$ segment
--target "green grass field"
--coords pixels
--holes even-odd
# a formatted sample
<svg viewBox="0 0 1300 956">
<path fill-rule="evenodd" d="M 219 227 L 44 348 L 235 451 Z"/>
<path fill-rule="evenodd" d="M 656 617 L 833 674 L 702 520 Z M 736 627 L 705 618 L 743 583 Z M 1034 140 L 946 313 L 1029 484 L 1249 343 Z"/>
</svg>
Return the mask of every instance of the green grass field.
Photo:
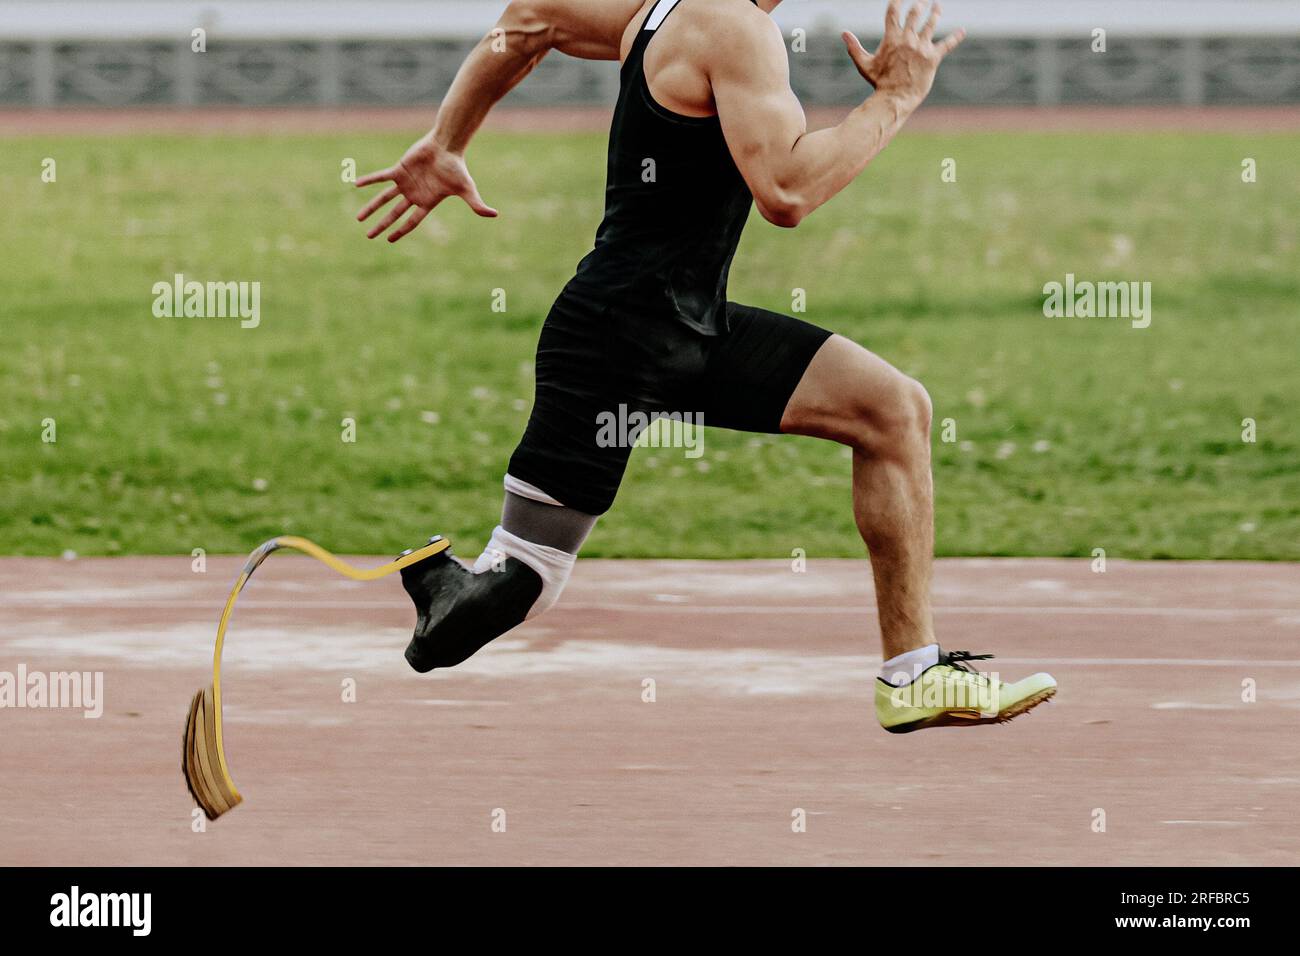
<svg viewBox="0 0 1300 956">
<path fill-rule="evenodd" d="M 245 552 L 275 533 L 303 533 L 340 552 L 392 553 L 442 531 L 474 555 L 498 516 L 501 476 L 531 404 L 533 346 L 549 305 L 592 240 L 602 201 L 604 136 L 483 134 L 469 158 L 486 199 L 504 214 L 488 223 L 452 202 L 396 247 L 367 241 L 352 216 L 363 200 L 339 178 L 342 160 L 354 157 L 361 172 L 393 161 L 408 138 L 364 135 L 221 138 L 21 138 L 0 145 L 4 214 L 0 226 L 0 554 Z M 733 269 L 732 298 L 789 312 L 794 288 L 807 290 L 806 318 L 852 337 L 923 380 L 934 398 L 938 552 L 943 555 L 1087 555 L 1100 546 L 1112 557 L 1300 559 L 1300 215 L 1299 136 L 904 134 L 853 187 L 792 232 L 753 219 Z M 583 553 L 595 556 L 756 557 L 861 555 L 849 508 L 849 461 L 841 448 L 807 439 L 708 431 L 703 459 L 687 460 L 679 449 L 638 449 L 617 502 Z M 1071 272 L 1082 279 L 1151 281 L 1154 321 L 1142 331 L 1122 319 L 1047 319 L 1042 313 L 1042 286 Z M 233 318 L 154 318 L 152 285 L 179 272 L 198 280 L 261 281 L 261 326 L 243 330 Z M 1258 183 L 1241 182 L 1242 158 L 1258 161 Z M 42 158 L 57 160 L 57 182 L 40 181 Z M 957 183 L 940 182 L 941 161 L 956 159 Z M 345 416 L 357 420 L 356 443 L 340 440 Z M 1257 420 L 1257 442 L 1242 442 L 1242 419 Z M 957 442 L 941 441 L 941 420 L 954 419 Z M 491 311 L 495 288 L 506 289 L 507 312 Z M 55 419 L 57 442 L 42 441 L 43 419 Z"/>
</svg>

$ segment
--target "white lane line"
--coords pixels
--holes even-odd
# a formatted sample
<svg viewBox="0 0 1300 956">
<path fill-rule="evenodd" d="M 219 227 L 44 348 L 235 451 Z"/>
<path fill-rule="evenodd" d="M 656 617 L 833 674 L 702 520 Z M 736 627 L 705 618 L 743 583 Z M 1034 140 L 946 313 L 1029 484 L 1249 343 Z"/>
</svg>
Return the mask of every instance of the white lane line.
<svg viewBox="0 0 1300 956">
<path fill-rule="evenodd" d="M 992 659 L 1002 664 L 1011 664 L 1021 666 L 1055 665 L 1068 666 L 1182 666 L 1205 667 L 1257 667 L 1300 668 L 1300 659 L 1283 660 L 1251 659 L 1147 658 L 1078 658 L 1056 657 L 1005 657 L 997 655 Z M 990 667 L 986 670 L 996 670 L 1000 668 Z"/>
<path fill-rule="evenodd" d="M 1234 705 L 1223 703 L 1211 703 L 1184 701 L 1163 701 L 1149 705 L 1155 710 L 1230 710 L 1235 709 Z"/>
<path fill-rule="evenodd" d="M 1033 606 L 989 606 L 985 605 L 945 606 L 933 606 L 935 613 L 972 614 L 1056 614 L 1137 616 L 1234 617 L 1250 617 L 1264 615 L 1300 615 L 1300 609 L 1284 608 L 1216 608 L 1141 607 Z M 722 606 L 559 603 L 554 610 L 567 609 L 589 611 L 611 610 L 635 612 L 731 614 L 852 614 L 875 613 L 875 605 L 850 606 L 846 605 Z"/>
<path fill-rule="evenodd" d="M 1185 825 L 1206 826 L 1239 827 L 1250 826 L 1251 822 L 1243 821 L 1217 820 L 1197 820 L 1187 819 L 1177 820 L 1162 820 L 1161 823 L 1167 825 Z"/>
<path fill-rule="evenodd" d="M 965 605 L 933 607 L 935 613 L 1010 615 L 1073 615 L 1140 616 L 1232 619 L 1266 616 L 1295 616 L 1300 624 L 1300 608 L 1211 608 L 1017 605 L 1012 606 Z M 645 604 L 560 602 L 551 613 L 567 611 L 610 611 L 632 613 L 734 615 L 760 614 L 827 615 L 858 615 L 875 613 L 875 605 L 765 605 L 743 606 L 671 604 Z M 48 600 L 28 601 L 10 596 L 0 602 L 2 607 L 66 609 L 91 606 L 101 610 L 162 610 L 174 608 L 205 608 L 203 600 L 163 600 L 106 602 L 54 601 Z M 341 609 L 378 610 L 405 607 L 401 601 L 359 601 L 317 600 L 306 597 L 302 600 L 248 600 L 237 603 L 239 609 Z"/>
</svg>

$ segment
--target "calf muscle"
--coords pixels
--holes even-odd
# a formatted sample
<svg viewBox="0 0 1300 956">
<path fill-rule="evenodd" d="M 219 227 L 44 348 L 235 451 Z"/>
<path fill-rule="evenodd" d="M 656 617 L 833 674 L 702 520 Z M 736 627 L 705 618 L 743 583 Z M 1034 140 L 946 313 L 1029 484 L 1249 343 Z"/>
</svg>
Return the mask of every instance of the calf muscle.
<svg viewBox="0 0 1300 956">
<path fill-rule="evenodd" d="M 934 543 L 932 478 L 930 464 L 930 402 L 922 387 L 883 360 L 841 336 L 833 336 L 817 353 L 791 399 L 782 421 L 782 431 L 837 441 L 853 448 L 853 506 L 855 521 L 870 555 L 885 659 L 935 641 L 930 598 Z"/>
</svg>

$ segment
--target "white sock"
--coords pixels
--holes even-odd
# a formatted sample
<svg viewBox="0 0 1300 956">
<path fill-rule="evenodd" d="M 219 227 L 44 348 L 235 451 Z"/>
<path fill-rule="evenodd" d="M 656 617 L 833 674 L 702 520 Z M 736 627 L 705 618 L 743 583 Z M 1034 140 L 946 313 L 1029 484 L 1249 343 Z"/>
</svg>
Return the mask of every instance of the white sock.
<svg viewBox="0 0 1300 956">
<path fill-rule="evenodd" d="M 538 502 L 563 507 L 562 503 L 539 488 L 507 473 L 504 477 L 503 482 L 505 491 Z"/>
<path fill-rule="evenodd" d="M 896 687 L 904 686 L 912 682 L 926 669 L 938 663 L 939 646 L 936 642 L 896 656 L 883 662 L 879 676 L 881 680 Z"/>
<path fill-rule="evenodd" d="M 526 616 L 526 620 L 541 614 L 555 604 L 568 581 L 576 560 L 576 556 L 556 549 L 527 541 L 497 526 L 483 552 L 476 561 L 472 569 L 476 574 L 488 572 L 507 557 L 512 557 L 529 566 L 541 577 L 543 584 L 542 591 Z"/>
</svg>

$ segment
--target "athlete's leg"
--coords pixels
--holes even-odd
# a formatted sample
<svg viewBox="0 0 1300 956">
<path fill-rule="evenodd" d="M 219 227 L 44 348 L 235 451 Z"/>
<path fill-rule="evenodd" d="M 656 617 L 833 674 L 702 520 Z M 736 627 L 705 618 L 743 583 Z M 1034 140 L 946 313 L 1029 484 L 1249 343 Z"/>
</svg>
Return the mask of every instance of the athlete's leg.
<svg viewBox="0 0 1300 956">
<path fill-rule="evenodd" d="M 929 399 L 922 387 L 880 358 L 848 340 L 795 318 L 730 302 L 728 307 L 731 332 L 714 346 L 701 401 L 707 423 L 752 431 L 801 434 L 834 440 L 853 448 L 853 494 L 855 518 L 871 555 L 885 659 L 934 643 L 929 597 L 933 542 L 931 478 L 929 468 Z"/>
<path fill-rule="evenodd" d="M 403 583 L 417 609 L 417 622 L 405 659 L 418 672 L 458 665 L 492 640 L 554 606 L 567 583 L 582 543 L 596 522 L 596 517 L 561 505 L 540 490 L 508 475 L 501 522 L 471 568 L 460 563 L 449 549 L 403 570 Z"/>
<path fill-rule="evenodd" d="M 674 324 L 656 327 L 638 317 L 621 314 L 566 289 L 552 308 L 538 342 L 535 402 L 525 433 L 510 462 L 501 522 L 472 568 L 465 567 L 446 550 L 403 571 L 403 582 L 417 608 L 417 625 L 406 656 L 417 672 L 457 665 L 499 635 L 549 609 L 556 602 L 572 571 L 578 550 L 600 515 L 612 505 L 630 454 L 630 435 L 610 443 L 600 423 L 623 406 L 629 411 L 663 411 L 657 390 L 681 377 L 695 378 L 707 355 L 697 336 Z"/>
<path fill-rule="evenodd" d="M 853 449 L 853 504 L 856 523 L 869 551 L 886 660 L 935 642 L 930 597 L 934 542 L 933 523 L 933 491 L 930 458 L 931 403 L 924 388 L 884 360 L 838 334 L 830 338 L 812 360 L 790 400 L 780 424 L 784 432 L 832 439 Z"/>
<path fill-rule="evenodd" d="M 728 304 L 731 333 L 719 338 L 711 348 L 707 374 L 696 396 L 708 424 L 754 431 L 804 434 L 838 441 L 853 450 L 854 517 L 870 552 L 886 662 L 875 685 L 875 711 L 882 726 L 893 734 L 940 726 L 972 726 L 1012 719 L 1052 697 L 1057 687 L 1051 675 L 1039 673 L 1009 684 L 971 670 L 966 663 L 992 655 L 972 655 L 964 651 L 942 652 L 934 638 L 929 594 L 933 547 L 932 483 L 929 465 L 930 401 L 921 385 L 861 347 L 800 320 L 759 309 Z"/>
<path fill-rule="evenodd" d="M 565 553 L 576 555 L 597 521 L 597 517 L 554 503 L 545 502 L 507 491 L 502 511 L 501 526 L 515 536 L 537 544 L 557 549 Z"/>
</svg>

